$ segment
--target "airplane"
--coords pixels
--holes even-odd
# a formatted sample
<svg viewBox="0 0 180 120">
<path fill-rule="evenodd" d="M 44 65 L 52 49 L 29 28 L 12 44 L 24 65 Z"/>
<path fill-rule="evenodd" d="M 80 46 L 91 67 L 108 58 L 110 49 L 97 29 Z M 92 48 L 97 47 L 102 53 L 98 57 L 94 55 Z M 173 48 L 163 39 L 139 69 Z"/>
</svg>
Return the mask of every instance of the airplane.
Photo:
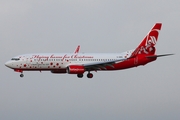
<svg viewBox="0 0 180 120">
<path fill-rule="evenodd" d="M 20 77 L 24 76 L 23 72 L 26 71 L 50 71 L 51 73 L 58 74 L 66 74 L 64 73 L 72 74 L 76 74 L 78 78 L 82 78 L 85 72 L 87 71 L 87 78 L 93 78 L 92 70 L 93 71 L 106 71 L 119 70 L 126 69 L 143 65 L 145 65 L 150 62 L 154 61 L 159 57 L 168 56 L 174 54 L 167 54 L 157 55 L 155 54 L 156 50 L 155 46 L 158 39 L 158 36 L 161 29 L 162 23 L 156 23 L 142 41 L 136 49 L 125 51 L 127 52 L 117 53 L 79 53 L 80 48 L 80 44 L 75 50 L 74 53 L 39 53 L 27 54 L 19 55 L 6 62 L 5 65 L 6 66 L 12 69 L 16 72 L 20 72 Z"/>
</svg>

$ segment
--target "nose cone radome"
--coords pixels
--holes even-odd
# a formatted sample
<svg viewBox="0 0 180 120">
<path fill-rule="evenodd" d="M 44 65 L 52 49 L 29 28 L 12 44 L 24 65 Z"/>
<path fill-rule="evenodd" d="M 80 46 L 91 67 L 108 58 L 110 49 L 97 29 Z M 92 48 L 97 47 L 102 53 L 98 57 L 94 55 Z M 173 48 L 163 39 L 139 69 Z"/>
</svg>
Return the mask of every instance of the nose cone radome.
<svg viewBox="0 0 180 120">
<path fill-rule="evenodd" d="M 12 67 L 12 63 L 13 62 L 9 61 L 5 63 L 5 66 L 11 68 Z"/>
</svg>

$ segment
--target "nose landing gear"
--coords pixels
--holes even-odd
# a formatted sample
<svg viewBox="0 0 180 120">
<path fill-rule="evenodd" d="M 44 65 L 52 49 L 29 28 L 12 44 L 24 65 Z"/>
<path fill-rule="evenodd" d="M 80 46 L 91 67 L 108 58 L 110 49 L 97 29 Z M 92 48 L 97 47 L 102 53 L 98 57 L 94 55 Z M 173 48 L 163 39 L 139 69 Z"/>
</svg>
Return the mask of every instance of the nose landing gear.
<svg viewBox="0 0 180 120">
<path fill-rule="evenodd" d="M 20 76 L 21 78 L 24 77 L 24 74 L 21 73 Z"/>
<path fill-rule="evenodd" d="M 21 78 L 24 77 L 23 70 L 15 69 L 13 70 L 16 72 L 22 73 L 20 75 Z"/>
</svg>

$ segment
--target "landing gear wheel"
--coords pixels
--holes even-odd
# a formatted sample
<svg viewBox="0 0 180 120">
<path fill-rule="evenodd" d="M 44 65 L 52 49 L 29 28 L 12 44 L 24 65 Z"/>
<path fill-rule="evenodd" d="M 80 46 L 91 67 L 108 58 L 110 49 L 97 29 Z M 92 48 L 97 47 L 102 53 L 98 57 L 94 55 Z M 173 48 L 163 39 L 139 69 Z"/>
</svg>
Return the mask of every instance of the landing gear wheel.
<svg viewBox="0 0 180 120">
<path fill-rule="evenodd" d="M 22 74 L 20 74 L 21 79 L 23 77 L 25 76 Z"/>
<path fill-rule="evenodd" d="M 82 78 L 83 76 L 83 74 L 77 74 L 78 79 L 79 78 Z"/>
<path fill-rule="evenodd" d="M 93 78 L 93 74 L 92 73 L 88 73 L 87 76 L 89 78 Z"/>
</svg>

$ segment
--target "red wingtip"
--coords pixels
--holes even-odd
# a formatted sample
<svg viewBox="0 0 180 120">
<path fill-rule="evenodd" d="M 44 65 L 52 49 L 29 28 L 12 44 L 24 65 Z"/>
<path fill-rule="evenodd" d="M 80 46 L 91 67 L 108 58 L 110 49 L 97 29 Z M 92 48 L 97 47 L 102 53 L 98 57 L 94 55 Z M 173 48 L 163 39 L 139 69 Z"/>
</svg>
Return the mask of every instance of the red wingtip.
<svg viewBox="0 0 180 120">
<path fill-rule="evenodd" d="M 74 53 L 79 53 L 80 47 L 80 46 L 79 44 Z"/>
</svg>

